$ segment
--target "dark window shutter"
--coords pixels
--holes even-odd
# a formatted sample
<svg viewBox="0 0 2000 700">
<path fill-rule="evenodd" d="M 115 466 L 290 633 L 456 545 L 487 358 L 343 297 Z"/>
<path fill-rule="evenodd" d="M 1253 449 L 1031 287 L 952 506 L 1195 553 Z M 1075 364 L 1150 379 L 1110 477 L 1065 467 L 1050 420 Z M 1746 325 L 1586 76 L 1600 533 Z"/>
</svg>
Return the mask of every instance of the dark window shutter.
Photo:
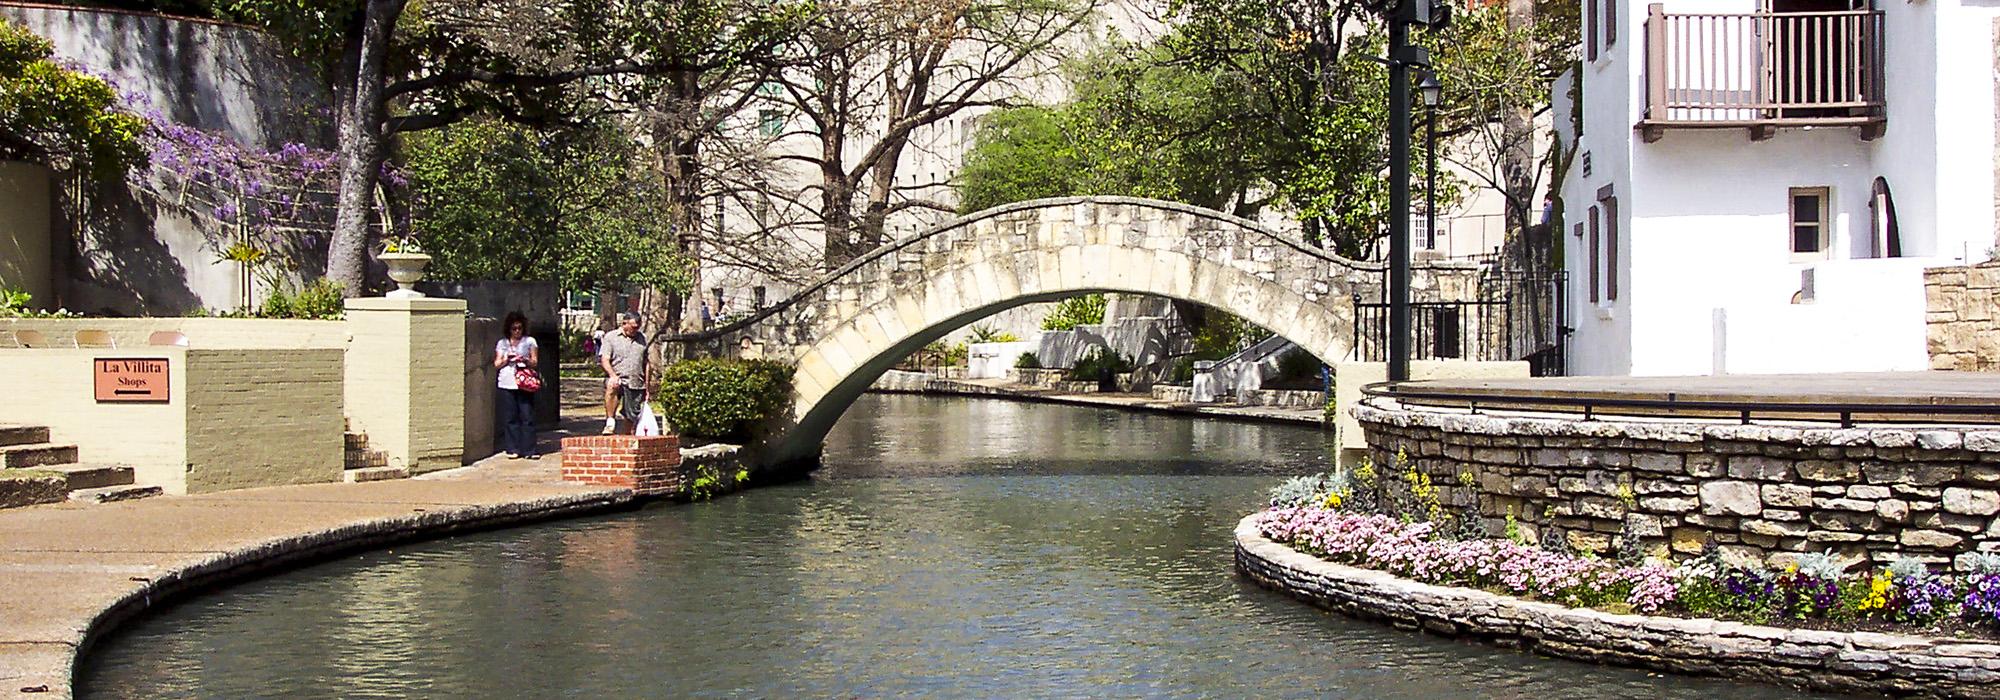
<svg viewBox="0 0 2000 700">
<path fill-rule="evenodd" d="M 1588 300 L 1593 303 L 1600 301 L 1602 260 L 1601 251 L 1600 209 L 1593 205 L 1588 212 L 1589 250 L 1589 289 Z"/>
</svg>

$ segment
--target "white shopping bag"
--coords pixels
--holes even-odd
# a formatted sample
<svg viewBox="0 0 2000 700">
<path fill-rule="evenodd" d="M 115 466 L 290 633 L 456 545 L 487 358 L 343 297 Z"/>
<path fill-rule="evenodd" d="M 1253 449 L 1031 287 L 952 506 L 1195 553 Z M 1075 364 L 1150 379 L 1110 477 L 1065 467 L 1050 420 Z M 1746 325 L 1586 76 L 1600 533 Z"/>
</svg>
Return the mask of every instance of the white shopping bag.
<svg viewBox="0 0 2000 700">
<path fill-rule="evenodd" d="M 642 405 L 642 412 L 635 428 L 635 434 L 641 436 L 656 436 L 661 434 L 659 422 L 651 408 L 650 402 Z"/>
</svg>

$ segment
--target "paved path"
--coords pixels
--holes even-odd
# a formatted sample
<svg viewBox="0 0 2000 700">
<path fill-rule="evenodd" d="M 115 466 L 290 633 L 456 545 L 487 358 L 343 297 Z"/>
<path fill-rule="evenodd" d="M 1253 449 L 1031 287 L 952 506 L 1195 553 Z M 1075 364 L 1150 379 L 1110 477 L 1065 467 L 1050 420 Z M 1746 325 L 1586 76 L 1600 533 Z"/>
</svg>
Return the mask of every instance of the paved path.
<svg viewBox="0 0 2000 700">
<path fill-rule="evenodd" d="M 272 567 L 403 539 L 618 508 L 632 502 L 631 491 L 557 482 L 558 455 L 548 455 L 539 460 L 490 460 L 479 465 L 406 480 L 279 487 L 95 505 L 57 504 L 0 511 L 0 697 L 68 698 L 75 659 L 91 640 L 125 617 L 170 596 Z"/>
<path fill-rule="evenodd" d="M 1074 394 L 1048 388 L 1013 383 L 1003 379 L 958 379 L 954 380 L 930 380 L 924 393 L 981 396 L 1097 407 L 1193 415 L 1228 419 L 1306 424 L 1318 426 L 1325 424 L 1324 409 L 1297 409 L 1270 407 L 1166 402 L 1147 394 L 1102 392 Z M 950 387 L 944 390 L 937 390 L 941 386 Z"/>
</svg>

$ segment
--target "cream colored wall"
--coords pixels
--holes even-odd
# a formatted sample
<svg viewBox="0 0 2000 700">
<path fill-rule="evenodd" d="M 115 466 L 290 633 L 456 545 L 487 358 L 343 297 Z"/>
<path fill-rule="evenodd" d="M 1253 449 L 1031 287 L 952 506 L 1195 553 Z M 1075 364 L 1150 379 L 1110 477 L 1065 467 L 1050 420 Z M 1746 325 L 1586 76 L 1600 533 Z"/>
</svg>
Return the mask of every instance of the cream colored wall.
<svg viewBox="0 0 2000 700">
<path fill-rule="evenodd" d="M 1334 367 L 1336 426 L 1337 436 L 1341 450 L 1341 465 L 1349 464 L 1349 450 L 1366 451 L 1365 435 L 1350 410 L 1363 398 L 1362 390 L 1366 385 L 1387 381 L 1387 364 L 1380 362 L 1341 362 Z M 1440 379 L 1480 379 L 1525 378 L 1531 376 L 1530 364 L 1524 361 L 1486 362 L 1437 360 L 1415 360 L 1410 363 L 1411 380 Z"/>
<path fill-rule="evenodd" d="M 344 351 L 336 349 L 262 349 L 254 351 L 189 349 L 187 355 L 186 401 L 187 427 L 186 491 L 195 493 L 278 485 L 337 481 L 342 477 L 344 449 L 343 389 Z"/>
<path fill-rule="evenodd" d="M 151 333 L 158 331 L 176 331 L 187 335 L 190 349 L 220 349 L 297 348 L 339 349 L 346 346 L 349 326 L 343 321 L 205 318 L 169 318 L 118 318 L 18 319 L 0 320 L 0 329 L 26 329 L 41 332 L 54 347 L 69 347 L 76 331 L 89 329 L 109 331 L 120 348 L 147 346 Z"/>
<path fill-rule="evenodd" d="M 50 171 L 39 165 L 21 162 L 0 162 L 0 288 L 9 288 L 31 293 L 36 308 L 49 308 L 54 296 L 52 273 Z"/>
<path fill-rule="evenodd" d="M 0 404 L 0 423 L 48 426 L 54 443 L 78 445 L 80 462 L 133 466 L 137 482 L 159 485 L 176 494 L 184 489 L 188 374 L 187 352 L 178 348 L 148 348 L 143 353 L 97 350 L 0 349 L 0 385 L 9 388 Z M 168 359 L 170 403 L 97 403 L 94 396 L 94 363 L 95 357 L 137 357 Z"/>
</svg>

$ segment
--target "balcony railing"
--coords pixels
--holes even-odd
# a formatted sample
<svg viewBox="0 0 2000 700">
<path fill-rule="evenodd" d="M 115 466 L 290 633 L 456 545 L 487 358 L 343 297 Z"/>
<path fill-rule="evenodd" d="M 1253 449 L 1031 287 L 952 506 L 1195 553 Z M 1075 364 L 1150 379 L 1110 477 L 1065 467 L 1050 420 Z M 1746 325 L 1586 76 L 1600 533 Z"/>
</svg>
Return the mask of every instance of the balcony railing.
<svg viewBox="0 0 2000 700">
<path fill-rule="evenodd" d="M 1640 126 L 1647 141 L 1657 140 L 1666 128 L 1750 127 L 1753 138 L 1767 138 L 1780 126 L 1861 126 L 1864 140 L 1879 136 L 1884 123 L 1883 74 L 1883 23 L 1881 11 L 1720 14 L 1704 13 L 1668 14 L 1661 4 L 1651 4 L 1646 26 L 1646 111 Z"/>
</svg>

